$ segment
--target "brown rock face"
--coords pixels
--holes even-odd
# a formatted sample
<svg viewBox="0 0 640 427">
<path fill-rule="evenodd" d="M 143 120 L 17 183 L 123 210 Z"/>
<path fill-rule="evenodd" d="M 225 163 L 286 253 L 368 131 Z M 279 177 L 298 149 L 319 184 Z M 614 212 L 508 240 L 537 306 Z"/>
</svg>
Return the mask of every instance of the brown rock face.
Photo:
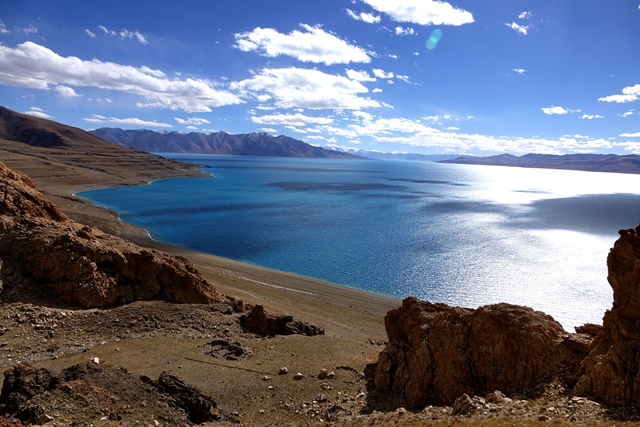
<svg viewBox="0 0 640 427">
<path fill-rule="evenodd" d="M 385 320 L 389 343 L 380 356 L 374 381 L 378 388 L 394 390 L 402 394 L 410 408 L 419 408 L 431 403 L 452 405 L 460 395 L 484 395 L 499 389 L 508 395 L 533 396 L 541 391 L 541 386 L 555 378 L 573 386 L 580 361 L 584 358 L 589 337 L 566 333 L 552 317 L 525 307 L 503 304 L 490 305 L 474 310 L 420 301 L 411 297 L 404 300 L 401 307 L 388 313 Z"/>
<path fill-rule="evenodd" d="M 626 405 L 631 404 L 640 405 L 640 234 L 640 226 L 634 229 L 620 231 L 620 237 L 615 243 L 608 256 L 608 280 L 614 291 L 614 299 L 612 308 L 604 314 L 602 329 L 594 339 L 589 356 L 584 360 L 581 371 L 582 375 L 574 391 L 578 394 L 591 396 L 611 405 Z"/>
<path fill-rule="evenodd" d="M 157 251 L 143 249 L 116 237 L 71 221 L 61 211 L 42 196 L 27 177 L 11 170 L 0 163 L 0 286 L 3 299 L 15 297 L 22 287 L 45 289 L 68 304 L 85 308 L 103 307 L 136 301 L 156 299 L 180 303 L 204 303 L 221 302 L 224 298 L 182 257 L 172 257 Z"/>
</svg>

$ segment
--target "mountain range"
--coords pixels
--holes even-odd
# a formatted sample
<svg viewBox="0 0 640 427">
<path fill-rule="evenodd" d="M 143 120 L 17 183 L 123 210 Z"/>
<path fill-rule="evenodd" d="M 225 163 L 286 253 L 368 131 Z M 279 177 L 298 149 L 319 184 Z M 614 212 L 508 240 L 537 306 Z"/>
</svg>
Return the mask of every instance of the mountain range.
<svg viewBox="0 0 640 427">
<path fill-rule="evenodd" d="M 621 156 L 613 154 L 579 154 L 561 155 L 539 154 L 527 154 L 520 157 L 508 154 L 502 154 L 488 157 L 459 157 L 454 159 L 444 160 L 440 163 L 447 163 L 504 166 L 534 168 L 575 170 L 602 172 L 633 173 L 635 174 L 640 173 L 640 156 L 636 155 L 627 155 Z"/>
<path fill-rule="evenodd" d="M 159 153 L 188 153 L 238 155 L 321 158 L 349 158 L 354 159 L 363 157 L 349 153 L 330 150 L 308 144 L 304 142 L 284 135 L 274 136 L 264 132 L 256 133 L 239 134 L 235 135 L 220 131 L 208 134 L 196 132 L 187 133 L 177 132 L 158 132 L 144 129 L 140 130 L 126 130 L 118 128 L 100 128 L 90 132 L 93 134 L 115 144 L 132 148 L 143 151 Z"/>
</svg>

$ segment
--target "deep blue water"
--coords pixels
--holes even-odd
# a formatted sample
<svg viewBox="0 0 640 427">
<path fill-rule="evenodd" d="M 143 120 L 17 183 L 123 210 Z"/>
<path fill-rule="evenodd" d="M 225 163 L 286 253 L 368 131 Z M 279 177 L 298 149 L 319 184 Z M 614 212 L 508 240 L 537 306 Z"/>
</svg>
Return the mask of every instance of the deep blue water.
<svg viewBox="0 0 640 427">
<path fill-rule="evenodd" d="M 441 164 L 421 162 L 308 159 L 226 156 L 174 155 L 166 157 L 203 164 L 215 177 L 156 181 L 150 185 L 83 192 L 81 196 L 119 212 L 121 219 L 147 229 L 154 239 L 233 259 L 287 271 L 399 298 L 411 295 L 432 301 L 471 307 L 503 301 L 530 306 L 551 314 L 567 328 L 587 322 L 601 322 L 604 311 L 611 306 L 612 292 L 606 280 L 606 257 L 621 228 L 632 228 L 640 222 L 640 176 L 585 172 Z"/>
</svg>

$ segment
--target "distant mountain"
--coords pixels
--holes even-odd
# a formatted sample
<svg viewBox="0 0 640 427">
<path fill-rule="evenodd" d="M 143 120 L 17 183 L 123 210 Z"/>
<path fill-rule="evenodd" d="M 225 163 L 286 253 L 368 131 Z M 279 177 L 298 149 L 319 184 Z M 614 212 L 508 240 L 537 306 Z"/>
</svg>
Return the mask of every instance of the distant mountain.
<svg viewBox="0 0 640 427">
<path fill-rule="evenodd" d="M 605 172 L 630 173 L 640 173 L 640 156 L 636 155 L 594 154 L 551 155 L 545 154 L 527 154 L 519 157 L 508 154 L 502 154 L 488 157 L 459 157 L 454 159 L 440 161 L 443 163 L 449 163 L 483 165 L 491 165 L 534 168 L 559 169 Z"/>
<path fill-rule="evenodd" d="M 357 149 L 344 149 L 336 148 L 335 151 L 354 154 L 365 158 L 379 160 L 412 160 L 416 161 L 439 162 L 439 161 L 452 159 L 460 157 L 460 155 L 434 154 L 429 155 L 412 153 L 386 153 L 373 151 L 369 151 Z"/>
<path fill-rule="evenodd" d="M 225 132 L 218 132 L 207 134 L 195 132 L 188 133 L 176 132 L 159 132 L 147 130 L 127 130 L 116 128 L 101 128 L 90 132 L 99 137 L 116 144 L 148 152 L 165 153 L 190 153 L 265 156 L 318 158 L 362 158 L 357 155 L 335 151 L 313 146 L 302 141 L 282 135 L 278 136 L 273 136 L 264 132 L 232 135 Z"/>
</svg>

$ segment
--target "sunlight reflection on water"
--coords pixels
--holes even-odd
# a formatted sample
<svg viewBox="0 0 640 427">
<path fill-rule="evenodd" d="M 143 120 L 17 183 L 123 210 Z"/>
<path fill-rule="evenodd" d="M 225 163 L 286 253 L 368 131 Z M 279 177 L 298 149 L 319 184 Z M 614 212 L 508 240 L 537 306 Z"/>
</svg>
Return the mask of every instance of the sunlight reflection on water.
<svg viewBox="0 0 640 427">
<path fill-rule="evenodd" d="M 406 162 L 397 162 L 175 155 L 170 157 L 209 165 L 216 178 L 157 181 L 153 185 L 87 192 L 83 196 L 121 212 L 123 219 L 147 228 L 156 239 L 231 258 L 305 275 L 395 297 L 412 295 L 432 301 L 471 307 L 500 302 L 526 305 L 551 314 L 567 328 L 587 322 L 600 323 L 605 310 L 611 307 L 612 291 L 606 280 L 606 257 L 621 228 L 633 228 L 640 220 L 640 175 Z"/>
</svg>

